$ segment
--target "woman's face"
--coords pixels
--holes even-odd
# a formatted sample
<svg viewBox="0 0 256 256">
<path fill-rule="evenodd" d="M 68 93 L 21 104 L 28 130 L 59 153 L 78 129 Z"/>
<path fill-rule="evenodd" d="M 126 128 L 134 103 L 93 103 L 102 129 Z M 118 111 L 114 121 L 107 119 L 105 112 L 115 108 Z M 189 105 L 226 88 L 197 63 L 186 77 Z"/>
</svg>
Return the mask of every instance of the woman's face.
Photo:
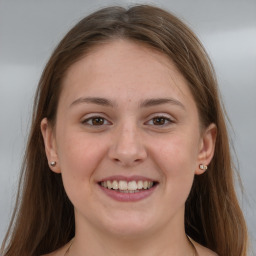
<svg viewBox="0 0 256 256">
<path fill-rule="evenodd" d="M 143 45 L 125 40 L 116 40 L 97 47 L 86 56 L 71 66 L 64 79 L 57 112 L 56 125 L 53 130 L 45 118 L 42 122 L 42 132 L 44 136 L 48 160 L 57 162 L 56 167 L 51 167 L 53 171 L 61 173 L 65 189 L 75 209 L 77 231 L 80 227 L 125 235 L 144 234 L 166 229 L 178 231 L 184 222 L 184 205 L 190 191 L 195 173 L 200 175 L 199 164 L 208 164 L 213 154 L 214 135 L 213 128 L 200 128 L 198 112 L 195 102 L 188 88 L 186 81 L 173 64 L 166 56 Z"/>
</svg>

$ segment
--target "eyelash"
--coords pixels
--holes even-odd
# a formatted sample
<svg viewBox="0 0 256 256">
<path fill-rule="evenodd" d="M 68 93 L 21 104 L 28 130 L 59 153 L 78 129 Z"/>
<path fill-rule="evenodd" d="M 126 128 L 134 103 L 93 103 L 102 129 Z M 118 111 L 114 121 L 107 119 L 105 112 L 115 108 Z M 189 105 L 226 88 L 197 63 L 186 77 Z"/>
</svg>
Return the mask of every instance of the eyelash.
<svg viewBox="0 0 256 256">
<path fill-rule="evenodd" d="M 89 118 L 88 118 L 82 121 L 82 125 L 83 124 L 90 126 L 99 126 L 106 125 L 105 121 L 106 122 L 107 120 L 107 125 L 111 124 L 106 118 L 99 116 L 94 116 Z M 96 120 L 98 119 L 104 122 L 102 123 L 104 124 L 93 124 L 93 121 Z"/>
<path fill-rule="evenodd" d="M 90 126 L 98 127 L 106 125 L 111 125 L 112 123 L 110 122 L 105 118 L 101 116 L 92 116 L 82 121 L 82 124 Z M 148 121 L 144 124 L 148 124 L 153 126 L 164 127 L 169 125 L 172 123 L 174 123 L 174 121 L 168 117 L 161 115 L 157 116 L 152 117 L 149 121 Z M 164 121 L 164 123 L 157 124 L 153 121 Z M 101 122 L 97 124 L 93 123 L 94 121 L 99 122 L 99 121 Z"/>
<path fill-rule="evenodd" d="M 150 125 L 163 127 L 169 125 L 174 122 L 173 120 L 168 117 L 160 115 L 158 116 L 156 116 L 152 118 L 148 121 L 146 122 L 148 123 L 152 122 L 152 124 Z M 164 120 L 164 124 L 156 124 L 155 125 L 154 120 L 158 120 L 156 119 L 160 120 Z"/>
</svg>

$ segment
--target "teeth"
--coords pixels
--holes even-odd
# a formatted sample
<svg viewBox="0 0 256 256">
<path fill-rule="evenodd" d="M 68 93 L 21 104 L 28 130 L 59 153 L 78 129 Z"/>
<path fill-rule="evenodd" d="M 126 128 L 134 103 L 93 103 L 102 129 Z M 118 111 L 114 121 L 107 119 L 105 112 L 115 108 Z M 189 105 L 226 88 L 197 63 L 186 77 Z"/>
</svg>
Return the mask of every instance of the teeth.
<svg viewBox="0 0 256 256">
<path fill-rule="evenodd" d="M 112 184 L 113 189 L 115 190 L 119 189 L 119 185 L 117 181 L 113 181 Z"/>
<path fill-rule="evenodd" d="M 115 181 L 108 181 L 101 182 L 101 186 L 102 186 L 109 189 L 119 190 L 120 192 L 127 193 L 134 193 L 139 192 L 139 190 L 152 188 L 151 187 L 153 186 L 153 182 L 151 181 L 129 181 L 129 182 L 122 180 L 118 181 L 114 180 Z"/>
<path fill-rule="evenodd" d="M 138 181 L 137 186 L 138 189 L 142 189 L 143 187 L 143 181 Z"/>
<path fill-rule="evenodd" d="M 128 186 L 127 182 L 125 181 L 119 181 L 119 190 L 127 190 Z"/>
<path fill-rule="evenodd" d="M 129 191 L 133 190 L 137 190 L 137 185 L 136 181 L 131 181 L 129 182 L 128 183 L 128 190 L 131 190 Z"/>
<path fill-rule="evenodd" d="M 107 181 L 107 188 L 110 189 L 112 188 L 112 182 L 111 181 Z"/>
<path fill-rule="evenodd" d="M 146 189 L 147 189 L 148 185 L 148 183 L 149 182 L 145 181 L 143 183 L 143 188 Z"/>
</svg>

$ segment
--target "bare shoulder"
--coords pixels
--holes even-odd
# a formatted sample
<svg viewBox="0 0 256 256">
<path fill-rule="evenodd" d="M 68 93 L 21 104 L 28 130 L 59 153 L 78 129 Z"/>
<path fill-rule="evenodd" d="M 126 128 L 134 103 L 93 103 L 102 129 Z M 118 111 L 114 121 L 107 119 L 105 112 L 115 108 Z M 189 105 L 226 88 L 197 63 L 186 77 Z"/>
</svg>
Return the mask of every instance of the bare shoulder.
<svg viewBox="0 0 256 256">
<path fill-rule="evenodd" d="M 217 254 L 211 250 L 203 246 L 192 240 L 192 241 L 195 246 L 199 256 L 218 256 L 218 254 Z"/>
</svg>

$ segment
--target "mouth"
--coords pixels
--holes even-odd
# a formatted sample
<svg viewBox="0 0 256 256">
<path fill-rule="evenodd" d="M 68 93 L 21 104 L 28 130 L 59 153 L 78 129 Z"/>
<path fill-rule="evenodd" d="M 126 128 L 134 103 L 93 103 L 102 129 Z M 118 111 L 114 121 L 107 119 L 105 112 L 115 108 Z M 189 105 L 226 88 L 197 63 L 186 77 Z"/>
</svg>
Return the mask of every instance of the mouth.
<svg viewBox="0 0 256 256">
<path fill-rule="evenodd" d="M 118 179 L 108 179 L 98 182 L 99 185 L 102 190 L 109 196 L 119 201 L 135 201 L 140 200 L 147 197 L 152 194 L 155 189 L 159 183 L 156 181 L 141 179 L 135 178 L 137 179 L 132 180 Z"/>
<path fill-rule="evenodd" d="M 125 193 L 138 193 L 142 191 L 147 190 L 151 188 L 157 184 L 157 182 L 149 181 L 142 181 L 144 180 L 135 181 L 135 180 L 127 182 L 128 181 L 122 180 L 118 181 L 116 180 L 112 181 L 108 180 L 107 181 L 103 181 L 98 184 L 103 187 L 111 190 L 115 190 L 116 192 Z"/>
</svg>

